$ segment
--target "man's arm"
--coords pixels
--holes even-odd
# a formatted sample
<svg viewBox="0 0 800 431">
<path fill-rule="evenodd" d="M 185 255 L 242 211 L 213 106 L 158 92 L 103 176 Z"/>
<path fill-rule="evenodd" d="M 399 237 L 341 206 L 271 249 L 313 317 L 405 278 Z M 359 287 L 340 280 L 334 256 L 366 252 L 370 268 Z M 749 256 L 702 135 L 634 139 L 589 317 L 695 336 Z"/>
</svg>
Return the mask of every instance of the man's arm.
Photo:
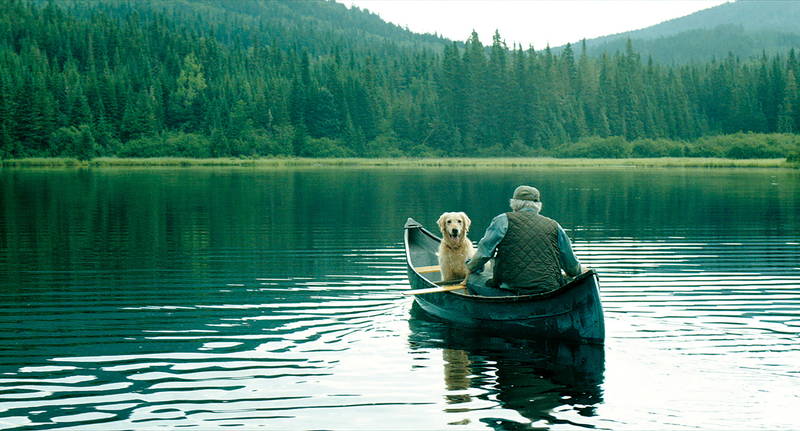
<svg viewBox="0 0 800 431">
<path fill-rule="evenodd" d="M 578 259 L 575 255 L 572 249 L 571 243 L 569 238 L 561 226 L 559 224 L 558 229 L 559 260 L 562 267 L 569 276 L 576 276 L 581 273 L 581 265 Z"/>
<path fill-rule="evenodd" d="M 479 242 L 475 253 L 473 257 L 465 262 L 470 273 L 481 272 L 485 264 L 493 257 L 495 250 L 506 234 L 508 227 L 508 219 L 506 214 L 500 214 L 494 218 L 488 227 L 483 237 Z"/>
</svg>

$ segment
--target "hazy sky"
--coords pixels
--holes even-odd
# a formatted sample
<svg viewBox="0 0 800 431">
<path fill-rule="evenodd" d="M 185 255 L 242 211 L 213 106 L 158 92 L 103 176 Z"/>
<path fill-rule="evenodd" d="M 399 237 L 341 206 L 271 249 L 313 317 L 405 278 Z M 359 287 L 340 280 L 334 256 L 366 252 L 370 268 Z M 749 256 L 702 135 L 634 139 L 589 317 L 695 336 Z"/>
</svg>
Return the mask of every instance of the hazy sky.
<svg viewBox="0 0 800 431">
<path fill-rule="evenodd" d="M 473 29 L 477 31 L 484 45 L 490 44 L 495 30 L 499 30 L 501 36 L 510 47 L 517 42 L 525 48 L 532 44 L 537 49 L 542 49 L 548 44 L 553 47 L 567 43 L 646 27 L 724 3 L 726 0 L 489 0 L 336 0 L 349 6 L 354 5 L 380 15 L 383 19 L 419 33 L 437 33 L 450 39 L 463 41 L 467 39 Z"/>
</svg>

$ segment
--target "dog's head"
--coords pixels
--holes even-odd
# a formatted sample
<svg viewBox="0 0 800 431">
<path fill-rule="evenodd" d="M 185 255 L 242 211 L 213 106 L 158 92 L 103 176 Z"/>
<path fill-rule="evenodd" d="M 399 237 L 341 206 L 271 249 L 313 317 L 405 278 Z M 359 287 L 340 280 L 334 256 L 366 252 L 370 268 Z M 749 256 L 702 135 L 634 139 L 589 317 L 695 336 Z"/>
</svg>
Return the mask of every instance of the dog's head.
<svg viewBox="0 0 800 431">
<path fill-rule="evenodd" d="M 468 231 L 471 224 L 471 221 L 467 215 L 463 212 L 445 212 L 439 217 L 438 222 L 439 227 L 444 239 L 450 242 L 457 243 L 464 239 Z"/>
</svg>

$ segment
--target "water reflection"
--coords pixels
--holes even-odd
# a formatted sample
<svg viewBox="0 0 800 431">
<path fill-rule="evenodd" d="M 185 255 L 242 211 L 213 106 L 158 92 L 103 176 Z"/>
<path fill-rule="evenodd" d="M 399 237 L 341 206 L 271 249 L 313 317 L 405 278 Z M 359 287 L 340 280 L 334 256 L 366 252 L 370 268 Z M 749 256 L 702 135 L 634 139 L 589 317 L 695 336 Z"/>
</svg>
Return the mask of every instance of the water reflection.
<svg viewBox="0 0 800 431">
<path fill-rule="evenodd" d="M 605 365 L 604 347 L 600 345 L 581 345 L 548 340 L 524 340 L 516 338 L 508 339 L 474 330 L 458 328 L 430 317 L 415 303 L 411 310 L 409 344 L 411 350 L 428 349 L 441 350 L 443 361 L 443 377 L 445 388 L 446 414 L 465 417 L 448 423 L 464 425 L 470 423 L 473 411 L 491 409 L 491 414 L 484 413 L 478 420 L 493 429 L 506 430 L 563 424 L 594 426 L 582 420 L 596 415 L 596 408 L 603 400 L 602 384 Z M 512 411 L 520 416 L 506 414 Z"/>
<path fill-rule="evenodd" d="M 399 429 L 510 429 L 595 427 L 609 429 L 796 429 L 800 353 L 800 175 L 797 171 L 492 169 L 437 170 L 381 169 L 259 170 L 236 169 L 94 170 L 0 170 L 0 417 L 0 428 L 51 429 L 61 426 L 97 430 L 157 428 Z M 595 350 L 514 341 L 471 334 L 409 314 L 401 226 L 410 215 L 431 228 L 441 211 L 466 210 L 479 230 L 507 206 L 508 193 L 519 183 L 535 183 L 546 197 L 545 212 L 567 227 L 580 258 L 599 271 L 607 332 L 605 349 Z"/>
</svg>

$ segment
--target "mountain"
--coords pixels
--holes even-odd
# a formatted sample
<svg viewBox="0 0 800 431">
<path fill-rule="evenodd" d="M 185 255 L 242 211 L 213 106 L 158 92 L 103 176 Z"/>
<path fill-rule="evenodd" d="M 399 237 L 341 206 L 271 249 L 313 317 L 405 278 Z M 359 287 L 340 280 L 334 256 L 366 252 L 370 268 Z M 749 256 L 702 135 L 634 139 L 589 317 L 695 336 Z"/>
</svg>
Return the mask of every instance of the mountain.
<svg viewBox="0 0 800 431">
<path fill-rule="evenodd" d="M 331 0 L 96 0 L 32 0 L 41 6 L 52 5 L 66 11 L 72 16 L 86 18 L 99 14 L 122 20 L 129 20 L 132 15 L 144 23 L 157 19 L 183 24 L 183 29 L 224 43 L 248 46 L 257 41 L 277 46 L 307 49 L 311 55 L 344 44 L 356 52 L 373 49 L 382 44 L 392 44 L 402 47 L 419 47 L 439 49 L 448 41 L 438 36 L 427 34 L 418 34 L 382 20 L 378 15 L 357 7 L 350 8 Z"/>
<path fill-rule="evenodd" d="M 565 47 L 561 52 L 509 49 L 497 33 L 487 48 L 475 33 L 463 44 L 428 35 L 417 35 L 365 11 L 324 0 L 1 0 L 0 27 L 0 159 L 30 157 L 204 157 L 299 156 L 303 157 L 488 156 L 554 155 L 559 156 L 680 156 L 777 157 L 799 148 L 794 133 L 800 130 L 800 61 L 795 53 L 762 55 L 752 62 L 732 57 L 680 66 L 653 63 L 631 48 L 618 55 L 590 58 Z M 671 36 L 666 33 L 644 42 L 689 35 L 706 29 L 681 30 Z M 725 23 L 733 34 L 746 31 L 743 24 Z M 702 140 L 719 135 L 736 135 L 731 138 Z"/>
<path fill-rule="evenodd" d="M 671 20 L 643 29 L 586 40 L 586 46 L 588 55 L 598 56 L 603 53 L 626 52 L 628 39 L 634 50 L 646 58 L 650 56 L 654 61 L 669 64 L 680 64 L 702 62 L 726 57 L 731 54 L 744 60 L 764 54 L 786 53 L 792 48 L 800 48 L 800 1 L 753 0 L 749 1 L 739 0 L 696 12 L 687 16 Z"/>
</svg>

